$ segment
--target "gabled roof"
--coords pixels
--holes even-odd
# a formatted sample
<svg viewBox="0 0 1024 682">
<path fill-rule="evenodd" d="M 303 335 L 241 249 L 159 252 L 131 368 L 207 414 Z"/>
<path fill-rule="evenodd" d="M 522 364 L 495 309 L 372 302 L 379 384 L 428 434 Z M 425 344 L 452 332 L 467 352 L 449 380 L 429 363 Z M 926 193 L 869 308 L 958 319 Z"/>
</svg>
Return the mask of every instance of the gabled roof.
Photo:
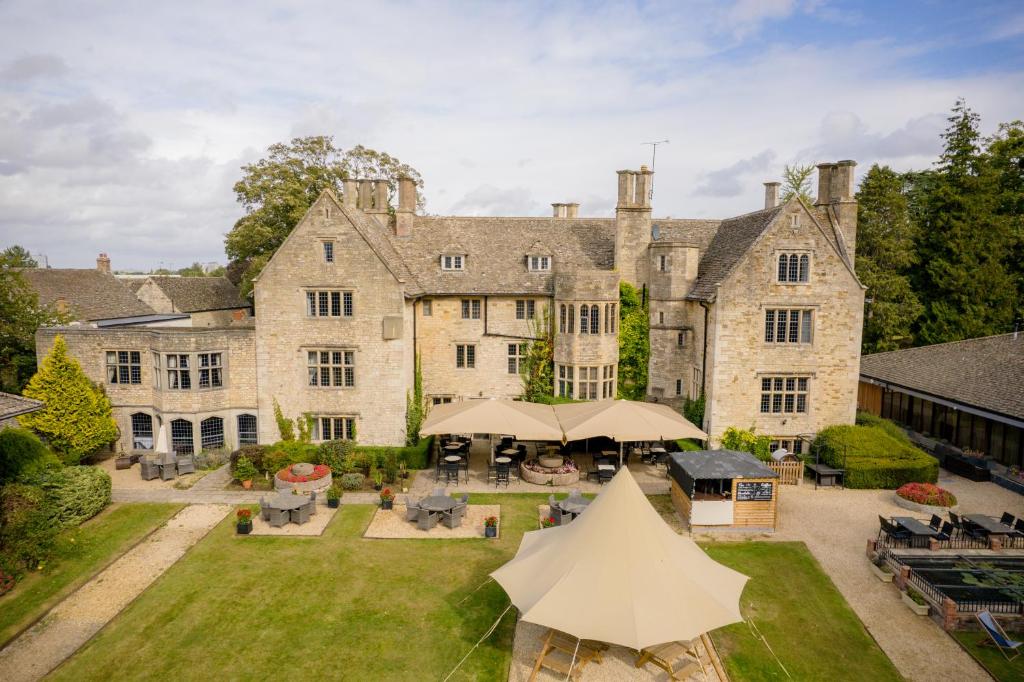
<svg viewBox="0 0 1024 682">
<path fill-rule="evenodd" d="M 656 233 L 657 237 L 653 242 L 684 242 L 698 246 L 702 252 L 708 248 L 723 221 L 719 219 L 690 219 L 652 218 L 652 233 Z"/>
<path fill-rule="evenodd" d="M 12 418 L 17 416 L 35 411 L 42 408 L 44 404 L 42 401 L 8 393 L 0 392 L 0 421 Z"/>
<path fill-rule="evenodd" d="M 861 356 L 860 376 L 880 382 L 893 385 L 1024 421 L 1024 333 L 1010 334 L 965 340 Z"/>
<path fill-rule="evenodd" d="M 687 298 L 693 300 L 711 301 L 716 293 L 716 285 L 724 281 L 758 238 L 767 228 L 787 204 L 783 204 L 769 209 L 764 209 L 722 221 L 714 235 L 698 266 L 698 277 Z"/>
<path fill-rule="evenodd" d="M 154 310 L 137 299 L 131 290 L 111 274 L 94 269 L 28 268 L 20 271 L 28 283 L 37 293 L 41 304 L 56 306 L 59 299 L 64 300 L 75 319 L 85 321 L 153 314 Z"/>
<path fill-rule="evenodd" d="M 148 277 L 168 298 L 178 311 L 185 313 L 241 308 L 245 308 L 250 305 L 241 298 L 237 289 L 226 277 L 192 277 L 170 276 L 152 276 Z"/>
<path fill-rule="evenodd" d="M 385 235 L 426 294 L 553 294 L 553 272 L 561 270 L 611 270 L 614 258 L 614 219 L 519 217 L 450 217 L 416 216 L 409 237 L 393 237 L 383 228 L 376 228 L 380 234 Z M 464 271 L 441 271 L 438 258 L 452 244 L 464 245 L 467 258 Z M 538 242 L 548 245 L 553 260 L 552 271 L 541 273 L 528 272 L 525 256 L 535 254 L 534 247 Z"/>
</svg>

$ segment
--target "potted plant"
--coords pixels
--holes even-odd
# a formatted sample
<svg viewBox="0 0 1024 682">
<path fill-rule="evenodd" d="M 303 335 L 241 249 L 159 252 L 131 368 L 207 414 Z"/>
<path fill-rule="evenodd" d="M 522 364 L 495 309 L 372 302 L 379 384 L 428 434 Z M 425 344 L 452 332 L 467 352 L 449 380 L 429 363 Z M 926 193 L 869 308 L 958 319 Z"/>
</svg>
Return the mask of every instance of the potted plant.
<svg viewBox="0 0 1024 682">
<path fill-rule="evenodd" d="M 498 518 L 495 516 L 487 516 L 484 521 L 485 537 L 490 538 L 496 538 L 497 534 Z"/>
<path fill-rule="evenodd" d="M 399 463 L 399 477 L 402 479 L 407 479 L 409 475 L 407 468 L 406 462 L 404 460 Z"/>
<path fill-rule="evenodd" d="M 235 468 L 235 476 L 242 484 L 245 489 L 251 489 L 253 480 L 258 474 L 257 470 L 250 459 L 244 455 L 238 458 Z"/>
<path fill-rule="evenodd" d="M 372 473 L 374 482 L 374 490 L 381 491 L 383 487 L 383 474 L 380 470 L 374 469 Z"/>
<path fill-rule="evenodd" d="M 882 582 L 892 582 L 894 577 L 888 566 L 880 556 L 870 563 L 870 567 L 874 575 Z"/>
<path fill-rule="evenodd" d="M 246 508 L 239 508 L 236 513 L 236 529 L 238 534 L 249 534 L 252 529 L 252 513 L 250 509 Z"/>
<path fill-rule="evenodd" d="M 393 509 L 393 504 L 395 496 L 390 488 L 385 488 L 380 492 L 381 508 L 387 510 Z"/>
<path fill-rule="evenodd" d="M 555 526 L 556 524 L 554 517 L 549 516 L 541 519 L 541 524 L 542 528 L 549 528 Z"/>
<path fill-rule="evenodd" d="M 929 612 L 930 607 L 928 603 L 921 594 L 911 587 L 908 587 L 906 592 L 901 592 L 901 599 L 916 615 L 927 616 Z"/>
<path fill-rule="evenodd" d="M 327 504 L 329 508 L 338 508 L 340 504 L 340 500 L 342 496 L 342 491 L 337 486 L 333 485 L 328 489 L 326 494 Z"/>
</svg>

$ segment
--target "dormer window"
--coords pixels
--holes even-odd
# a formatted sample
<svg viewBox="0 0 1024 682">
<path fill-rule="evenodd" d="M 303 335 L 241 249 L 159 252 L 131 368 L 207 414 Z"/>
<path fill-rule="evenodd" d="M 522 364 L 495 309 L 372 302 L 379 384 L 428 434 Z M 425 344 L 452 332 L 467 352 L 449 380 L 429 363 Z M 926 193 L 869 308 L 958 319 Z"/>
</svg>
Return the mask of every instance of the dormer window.
<svg viewBox="0 0 1024 682">
<path fill-rule="evenodd" d="M 528 266 L 530 271 L 539 272 L 551 271 L 551 256 L 543 256 L 533 255 L 528 257 Z"/>
<path fill-rule="evenodd" d="M 443 255 L 441 258 L 441 264 L 442 270 L 449 271 L 460 271 L 464 270 L 465 257 L 462 255 Z"/>
</svg>

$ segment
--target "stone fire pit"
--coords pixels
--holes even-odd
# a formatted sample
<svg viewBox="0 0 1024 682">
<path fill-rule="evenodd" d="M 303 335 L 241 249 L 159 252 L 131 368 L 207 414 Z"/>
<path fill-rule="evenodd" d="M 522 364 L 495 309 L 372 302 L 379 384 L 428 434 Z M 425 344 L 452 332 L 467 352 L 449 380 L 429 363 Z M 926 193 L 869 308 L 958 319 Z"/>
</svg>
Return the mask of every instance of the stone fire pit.
<svg viewBox="0 0 1024 682">
<path fill-rule="evenodd" d="M 520 475 L 522 480 L 540 485 L 567 486 L 579 482 L 579 471 L 571 460 L 565 460 L 560 456 L 543 456 L 539 459 L 527 460 L 520 465 Z"/>
<path fill-rule="evenodd" d="M 315 465 L 308 463 L 300 463 L 286 467 L 278 472 L 274 478 L 274 485 L 276 490 L 284 492 L 295 490 L 304 493 L 315 491 L 320 492 L 325 491 L 332 485 L 332 476 L 330 468 L 325 465 Z"/>
</svg>

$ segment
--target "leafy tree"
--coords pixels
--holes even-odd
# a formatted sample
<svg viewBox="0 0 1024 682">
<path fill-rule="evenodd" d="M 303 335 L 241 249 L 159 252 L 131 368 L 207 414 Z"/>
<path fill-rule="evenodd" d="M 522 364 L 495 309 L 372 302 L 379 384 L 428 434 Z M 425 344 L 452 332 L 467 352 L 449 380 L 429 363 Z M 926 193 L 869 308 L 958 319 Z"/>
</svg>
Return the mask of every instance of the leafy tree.
<svg viewBox="0 0 1024 682">
<path fill-rule="evenodd" d="M 650 350 L 648 306 L 642 301 L 636 288 L 626 282 L 620 282 L 619 364 L 618 369 L 618 397 L 633 400 L 644 400 L 646 396 Z"/>
<path fill-rule="evenodd" d="M 18 417 L 21 424 L 43 436 L 66 464 L 77 464 L 80 459 L 115 441 L 118 436 L 118 430 L 112 416 L 111 404 L 103 390 L 88 379 L 78 362 L 68 355 L 66 344 L 62 336 L 58 335 L 51 350 L 43 360 L 38 372 L 33 376 L 24 392 L 25 396 L 44 401 L 43 409 Z"/>
<path fill-rule="evenodd" d="M 226 275 L 226 268 L 223 266 L 219 266 L 208 271 L 198 261 L 189 266 L 178 270 L 177 274 L 184 277 L 217 277 Z"/>
<path fill-rule="evenodd" d="M 1007 265 L 1017 285 L 1018 290 L 1015 320 L 1024 317 L 1024 122 L 1017 120 L 999 125 L 997 132 L 986 140 L 987 161 L 990 171 L 994 175 L 996 211 L 997 218 L 1006 222 L 1010 237 L 1010 253 Z"/>
<path fill-rule="evenodd" d="M 903 177 L 888 167 L 873 165 L 862 181 L 858 193 L 858 226 L 856 260 L 856 271 L 863 284 L 868 288 L 865 309 L 862 351 L 868 353 L 892 350 L 908 345 L 912 338 L 912 328 L 924 309 L 911 285 L 910 272 L 918 260 L 915 245 L 916 229 L 910 218 Z"/>
<path fill-rule="evenodd" d="M 0 484 L 14 480 L 22 475 L 33 475 L 50 466 L 60 466 L 59 462 L 34 433 L 26 429 L 16 428 L 5 428 L 0 433 Z"/>
<path fill-rule="evenodd" d="M 917 342 L 929 344 L 1001 333 L 1012 327 L 1018 288 L 1009 267 L 1014 240 L 1009 221 L 997 211 L 997 178 L 980 147 L 979 116 L 959 99 L 949 119 L 949 125 L 943 135 L 945 146 L 934 175 L 930 177 L 921 204 L 919 254 L 923 267 L 917 269 L 914 285 L 925 303 L 924 317 L 919 327 Z"/>
<path fill-rule="evenodd" d="M 415 180 L 418 188 L 424 185 L 418 171 L 390 155 L 358 145 L 347 151 L 336 148 L 331 136 L 311 136 L 271 145 L 265 158 L 242 167 L 243 177 L 233 186 L 237 199 L 245 211 L 245 215 L 237 221 L 225 240 L 227 256 L 234 262 L 246 263 L 239 281 L 243 293 L 251 292 L 251 282 L 324 189 L 331 189 L 340 197 L 342 193 L 342 181 L 347 178 L 389 178 L 389 194 L 393 195 L 397 188 L 397 178 L 404 175 Z"/>
<path fill-rule="evenodd" d="M 786 164 L 783 171 L 782 202 L 786 202 L 794 196 L 798 196 L 808 205 L 813 204 L 814 201 L 810 193 L 811 189 L 811 183 L 810 179 L 815 169 L 814 165 L 804 165 L 798 164 L 792 165 Z"/>
<path fill-rule="evenodd" d="M 11 267 L 15 267 L 34 268 L 38 267 L 38 263 L 25 248 L 18 245 L 13 245 L 0 252 L 0 259 Z"/>
<path fill-rule="evenodd" d="M 770 438 L 765 435 L 757 435 L 754 428 L 745 430 L 734 427 L 728 427 L 723 434 L 721 440 L 721 447 L 725 449 L 752 453 L 762 461 L 767 461 L 771 459 Z"/>
<path fill-rule="evenodd" d="M 9 256 L 10 248 L 0 258 L 0 390 L 19 394 L 36 369 L 35 334 L 38 327 L 67 321 L 67 316 L 59 313 L 51 307 L 41 305 L 35 292 L 29 285 L 19 271 L 22 262 L 17 253 Z"/>
<path fill-rule="evenodd" d="M 684 417 L 693 424 L 699 428 L 703 428 L 706 405 L 706 400 L 705 396 L 702 392 L 699 397 L 694 399 L 688 398 L 684 400 L 682 412 Z"/>
<path fill-rule="evenodd" d="M 550 403 L 554 396 L 554 334 L 550 309 L 545 307 L 541 316 L 533 325 L 532 333 L 534 340 L 529 343 L 526 354 L 520 365 L 520 374 L 524 384 L 523 399 L 529 402 Z"/>
</svg>

